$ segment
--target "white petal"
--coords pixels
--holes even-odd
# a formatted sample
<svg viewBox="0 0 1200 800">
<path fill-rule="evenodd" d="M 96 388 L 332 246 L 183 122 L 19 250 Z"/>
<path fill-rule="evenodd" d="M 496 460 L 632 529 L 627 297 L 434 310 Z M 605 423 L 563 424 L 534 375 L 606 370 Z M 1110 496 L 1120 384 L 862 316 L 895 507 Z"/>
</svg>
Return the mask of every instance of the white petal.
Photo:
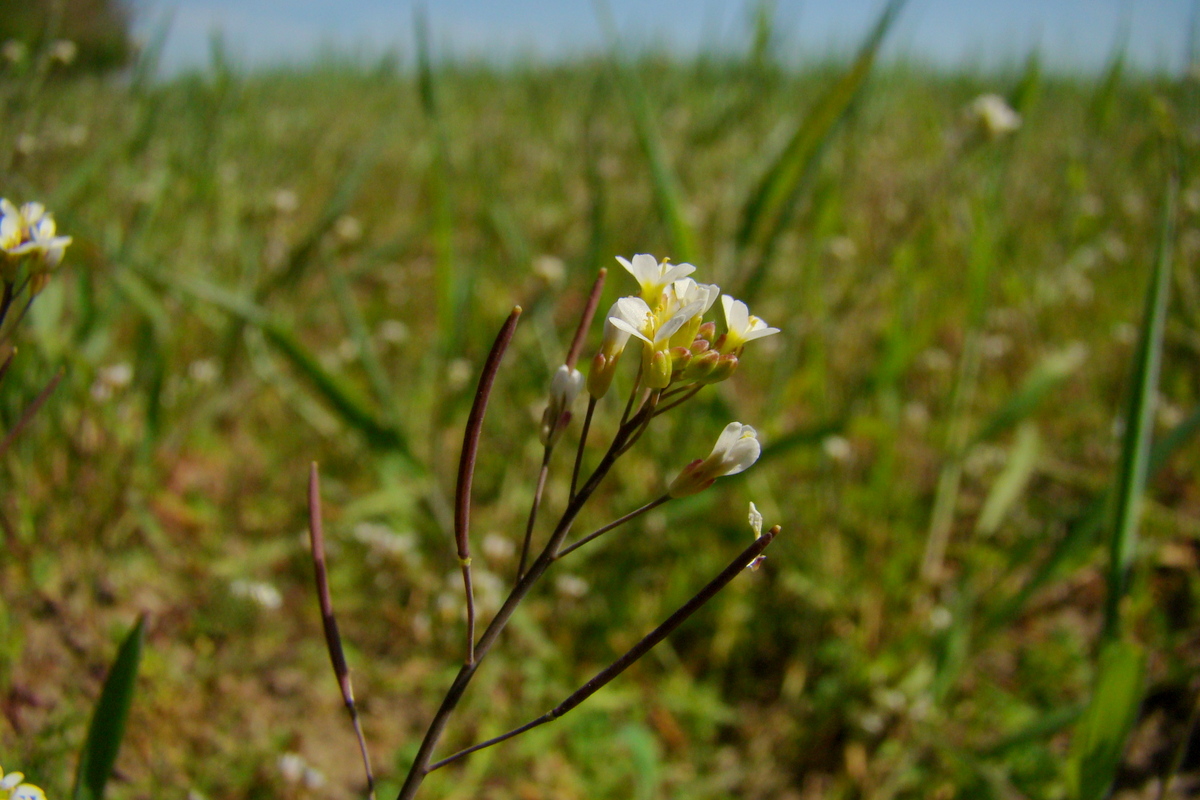
<svg viewBox="0 0 1200 800">
<path fill-rule="evenodd" d="M 654 256 L 647 254 L 637 254 L 627 267 L 640 284 L 661 282 L 660 276 L 661 274 L 658 261 Z"/>
<path fill-rule="evenodd" d="M 761 536 L 761 530 L 763 522 L 763 518 L 753 502 L 749 502 L 749 514 L 748 521 L 757 538 Z"/>
<path fill-rule="evenodd" d="M 722 303 L 728 329 L 739 335 L 747 329 L 749 315 L 748 308 L 744 302 L 735 299 L 728 295 L 722 295 Z"/>
<path fill-rule="evenodd" d="M 659 270 L 659 276 L 655 279 L 662 284 L 667 284 L 692 273 L 696 270 L 693 265 L 686 263 L 674 265 L 668 265 L 665 261 Z"/>
<path fill-rule="evenodd" d="M 743 341 L 747 342 L 780 332 L 780 329 L 772 327 L 763 327 L 761 328 L 757 328 L 744 334 Z"/>
<path fill-rule="evenodd" d="M 748 468 L 756 462 L 761 454 L 761 446 L 757 439 L 750 436 L 738 440 L 730 449 L 723 462 L 726 468 L 723 474 L 727 476 L 737 474 Z M 752 433 L 753 429 L 746 426 Z"/>
<path fill-rule="evenodd" d="M 610 317 L 608 323 L 624 332 L 635 336 L 649 344 L 653 345 L 653 341 L 647 337 L 635 327 L 624 320 L 617 317 Z"/>
<path fill-rule="evenodd" d="M 749 427 L 735 421 L 726 426 L 720 435 L 712 451 L 712 455 L 720 455 L 726 453 L 742 435 L 743 429 Z M 752 427 L 750 432 L 754 433 Z"/>
</svg>

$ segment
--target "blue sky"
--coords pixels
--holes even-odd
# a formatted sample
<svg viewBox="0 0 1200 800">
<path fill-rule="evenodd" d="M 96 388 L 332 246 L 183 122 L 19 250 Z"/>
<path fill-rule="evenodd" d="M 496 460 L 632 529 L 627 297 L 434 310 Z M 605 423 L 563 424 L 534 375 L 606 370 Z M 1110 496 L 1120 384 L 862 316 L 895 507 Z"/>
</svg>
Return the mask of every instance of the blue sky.
<svg viewBox="0 0 1200 800">
<path fill-rule="evenodd" d="M 1177 70 L 1182 66 L 1195 0 L 910 0 L 890 41 L 891 52 L 904 52 L 946 65 L 996 66 L 1017 63 L 1038 46 L 1050 67 L 1077 70 L 1097 69 L 1107 60 L 1124 29 L 1130 58 L 1139 68 Z M 350 53 L 378 54 L 390 49 L 412 53 L 414 6 L 413 0 L 134 0 L 140 27 L 145 33 L 168 14 L 172 20 L 163 64 L 168 71 L 206 64 L 211 32 L 219 29 L 236 61 L 246 66 L 306 60 L 324 46 Z M 424 3 L 439 54 L 506 57 L 531 54 L 550 60 L 600 50 L 602 38 L 593 0 L 430 0 Z M 685 53 L 706 47 L 742 48 L 747 40 L 750 0 L 607 0 L 622 39 L 634 46 L 666 45 Z M 881 8 L 881 0 L 775 0 L 775 17 L 787 55 L 803 58 L 842 53 L 859 40 Z"/>
</svg>

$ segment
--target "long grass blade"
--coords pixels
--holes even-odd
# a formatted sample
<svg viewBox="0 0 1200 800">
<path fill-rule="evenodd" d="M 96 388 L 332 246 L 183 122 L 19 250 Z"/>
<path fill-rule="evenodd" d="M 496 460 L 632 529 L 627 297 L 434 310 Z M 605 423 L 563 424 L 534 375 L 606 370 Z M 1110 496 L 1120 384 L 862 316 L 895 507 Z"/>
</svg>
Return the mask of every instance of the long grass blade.
<svg viewBox="0 0 1200 800">
<path fill-rule="evenodd" d="M 838 126 L 860 94 L 873 68 L 880 47 L 906 0 L 890 0 L 849 68 L 820 98 L 797 128 L 787 146 L 767 171 L 745 204 L 735 242 L 742 265 L 740 295 L 749 301 L 754 298 L 766 277 L 774 247 L 801 195 L 811 182 L 817 167 Z"/>
<path fill-rule="evenodd" d="M 72 796 L 76 800 L 101 800 L 108 780 L 112 773 L 124 734 L 126 723 L 132 703 L 144 639 L 145 618 L 141 616 L 121 644 L 94 710 L 87 737 L 81 753 Z"/>
<path fill-rule="evenodd" d="M 1149 472 L 1153 426 L 1154 401 L 1160 372 L 1175 225 L 1177 185 L 1173 178 L 1168 184 L 1162 214 L 1157 256 L 1147 293 L 1137 349 L 1134 358 L 1129 400 L 1124 417 L 1125 426 L 1118 470 L 1115 482 L 1113 526 L 1111 534 L 1107 600 L 1105 610 L 1105 636 L 1110 640 L 1118 635 L 1120 602 L 1126 591 L 1136 544 L 1142 496 Z"/>
</svg>

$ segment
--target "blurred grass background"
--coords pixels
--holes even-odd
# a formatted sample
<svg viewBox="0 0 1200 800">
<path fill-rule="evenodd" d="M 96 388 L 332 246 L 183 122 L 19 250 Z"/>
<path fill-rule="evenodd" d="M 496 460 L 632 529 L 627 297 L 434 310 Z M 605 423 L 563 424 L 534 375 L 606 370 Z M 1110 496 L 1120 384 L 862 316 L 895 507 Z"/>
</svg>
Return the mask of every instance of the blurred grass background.
<svg viewBox="0 0 1200 800">
<path fill-rule="evenodd" d="M 605 484 L 582 526 L 599 525 L 652 497 L 733 418 L 757 426 L 766 448 L 757 467 L 696 497 L 670 504 L 569 560 L 524 607 L 466 697 L 443 747 L 465 746 L 544 712 L 679 606 L 748 541 L 747 501 L 785 528 L 762 570 L 740 579 L 656 652 L 569 717 L 430 777 L 425 793 L 442 798 L 1000 798 L 1069 796 L 1072 733 L 1097 681 L 1112 537 L 1105 498 L 1122 470 L 1121 430 L 1169 181 L 1180 181 L 1153 436 L 1157 444 L 1120 634 L 1147 652 L 1144 701 L 1116 776 L 1117 791 L 1148 798 L 1181 755 L 1180 787 L 1200 769 L 1200 753 L 1181 750 L 1197 699 L 1200 490 L 1195 432 L 1200 386 L 1198 79 L 1128 74 L 1118 52 L 1105 76 L 1045 75 L 1036 57 L 1013 74 L 952 73 L 872 60 L 888 14 L 855 60 L 784 69 L 761 34 L 743 55 L 626 55 L 559 66 L 442 62 L 423 45 L 417 69 L 331 57 L 305 68 L 239 72 L 215 45 L 208 70 L 156 81 L 153 46 L 123 80 L 9 63 L 0 74 L 0 189 L 12 201 L 43 200 L 74 241 L 63 267 L 33 308 L 0 400 L 6 431 L 60 366 L 66 379 L 0 464 L 0 754 L 61 798 L 106 667 L 136 616 L 148 614 L 142 669 L 111 798 L 356 796 L 363 782 L 321 637 L 304 534 L 307 463 L 322 463 L 333 592 L 377 769 L 392 793 L 461 657 L 463 615 L 448 517 L 454 470 L 476 375 L 497 326 L 514 303 L 527 310 L 493 396 L 476 483 L 477 597 L 486 613 L 507 591 L 541 455 L 535 432 L 545 393 L 597 269 L 638 251 L 688 260 L 784 333 L 750 347 L 736 376 L 664 420 Z M 968 107 L 983 92 L 1003 94 L 1024 120 L 1012 136 L 989 139 Z M 297 752 L 326 780 L 290 783 L 276 763 Z M 566 446 L 546 490 L 550 509 L 565 501 Z M 634 288 L 613 270 L 603 306 Z M 595 426 L 610 433 L 619 411 L 609 407 Z"/>
</svg>

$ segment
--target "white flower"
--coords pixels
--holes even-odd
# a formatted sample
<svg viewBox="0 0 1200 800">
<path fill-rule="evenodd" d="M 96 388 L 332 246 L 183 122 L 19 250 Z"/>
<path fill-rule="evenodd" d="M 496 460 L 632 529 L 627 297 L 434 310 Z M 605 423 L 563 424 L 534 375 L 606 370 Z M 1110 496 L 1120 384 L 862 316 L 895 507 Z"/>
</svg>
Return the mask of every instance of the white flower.
<svg viewBox="0 0 1200 800">
<path fill-rule="evenodd" d="M 12 772 L 6 775 L 0 767 L 0 800 L 46 800 L 43 790 L 36 786 L 24 782 L 24 775 L 19 772 Z"/>
<path fill-rule="evenodd" d="M 671 338 L 671 345 L 689 347 L 695 338 L 702 322 L 702 317 L 712 307 L 720 293 L 720 287 L 714 284 L 707 285 L 697 283 L 690 278 L 684 278 L 669 285 L 663 294 L 663 305 L 658 315 L 670 318 L 687 307 L 698 306 L 698 310 L 691 317 Z"/>
<path fill-rule="evenodd" d="M 614 326 L 642 340 L 646 345 L 643 351 L 643 382 L 648 388 L 661 389 L 669 385 L 673 369 L 672 358 L 669 351 L 672 336 L 702 312 L 705 299 L 698 299 L 686 306 L 677 310 L 663 322 L 661 318 L 669 308 L 664 306 L 664 314 L 656 314 L 640 298 L 627 298 L 638 304 L 636 314 L 632 319 L 614 318 L 610 320 Z"/>
<path fill-rule="evenodd" d="M 687 466 L 671 484 L 668 491 L 671 497 L 676 498 L 688 496 L 706 489 L 719 477 L 737 474 L 747 469 L 757 461 L 762 450 L 754 427 L 733 421 L 722 432 L 709 456 L 702 460 L 698 459 Z"/>
<path fill-rule="evenodd" d="M 563 364 L 558 368 L 551 382 L 548 405 L 544 413 L 539 431 L 539 438 L 544 446 L 550 446 L 559 436 L 569 420 L 571 407 L 583 386 L 584 380 L 582 373 Z"/>
<path fill-rule="evenodd" d="M 746 304 L 728 295 L 721 295 L 722 303 L 728 331 L 725 336 L 725 341 L 721 349 L 722 353 L 738 351 L 747 342 L 780 332 L 778 328 L 770 327 L 761 319 L 750 314 Z"/>
<path fill-rule="evenodd" d="M 0 199 L 0 249 L 14 256 L 30 253 L 40 253 L 43 261 L 49 268 L 54 268 L 61 262 L 65 249 L 72 241 L 71 237 L 57 236 L 55 223 L 42 204 L 34 202 L 24 204 L 19 209 L 7 199 Z"/>
<path fill-rule="evenodd" d="M 668 259 L 660 263 L 654 256 L 646 254 L 637 254 L 631 261 L 619 256 L 616 258 L 622 265 L 638 282 L 642 291 L 642 299 L 649 303 L 658 303 L 662 292 L 667 285 L 694 272 L 696 267 L 686 264 L 671 265 Z"/>
<path fill-rule="evenodd" d="M 994 139 L 1015 132 L 1020 126 L 1022 122 L 1020 115 L 1008 105 L 1005 99 L 996 94 L 985 94 L 976 98 L 969 107 L 970 113 L 979 124 L 987 136 Z"/>
<path fill-rule="evenodd" d="M 648 308 L 644 301 L 635 297 L 623 297 L 616 301 L 608 312 L 604 328 L 603 339 L 600 350 L 592 360 L 587 382 L 588 391 L 595 398 L 603 397 L 608 391 L 620 356 L 626 346 L 630 334 L 627 330 L 614 324 L 614 320 L 628 321 L 632 320 L 640 322 Z"/>
</svg>

